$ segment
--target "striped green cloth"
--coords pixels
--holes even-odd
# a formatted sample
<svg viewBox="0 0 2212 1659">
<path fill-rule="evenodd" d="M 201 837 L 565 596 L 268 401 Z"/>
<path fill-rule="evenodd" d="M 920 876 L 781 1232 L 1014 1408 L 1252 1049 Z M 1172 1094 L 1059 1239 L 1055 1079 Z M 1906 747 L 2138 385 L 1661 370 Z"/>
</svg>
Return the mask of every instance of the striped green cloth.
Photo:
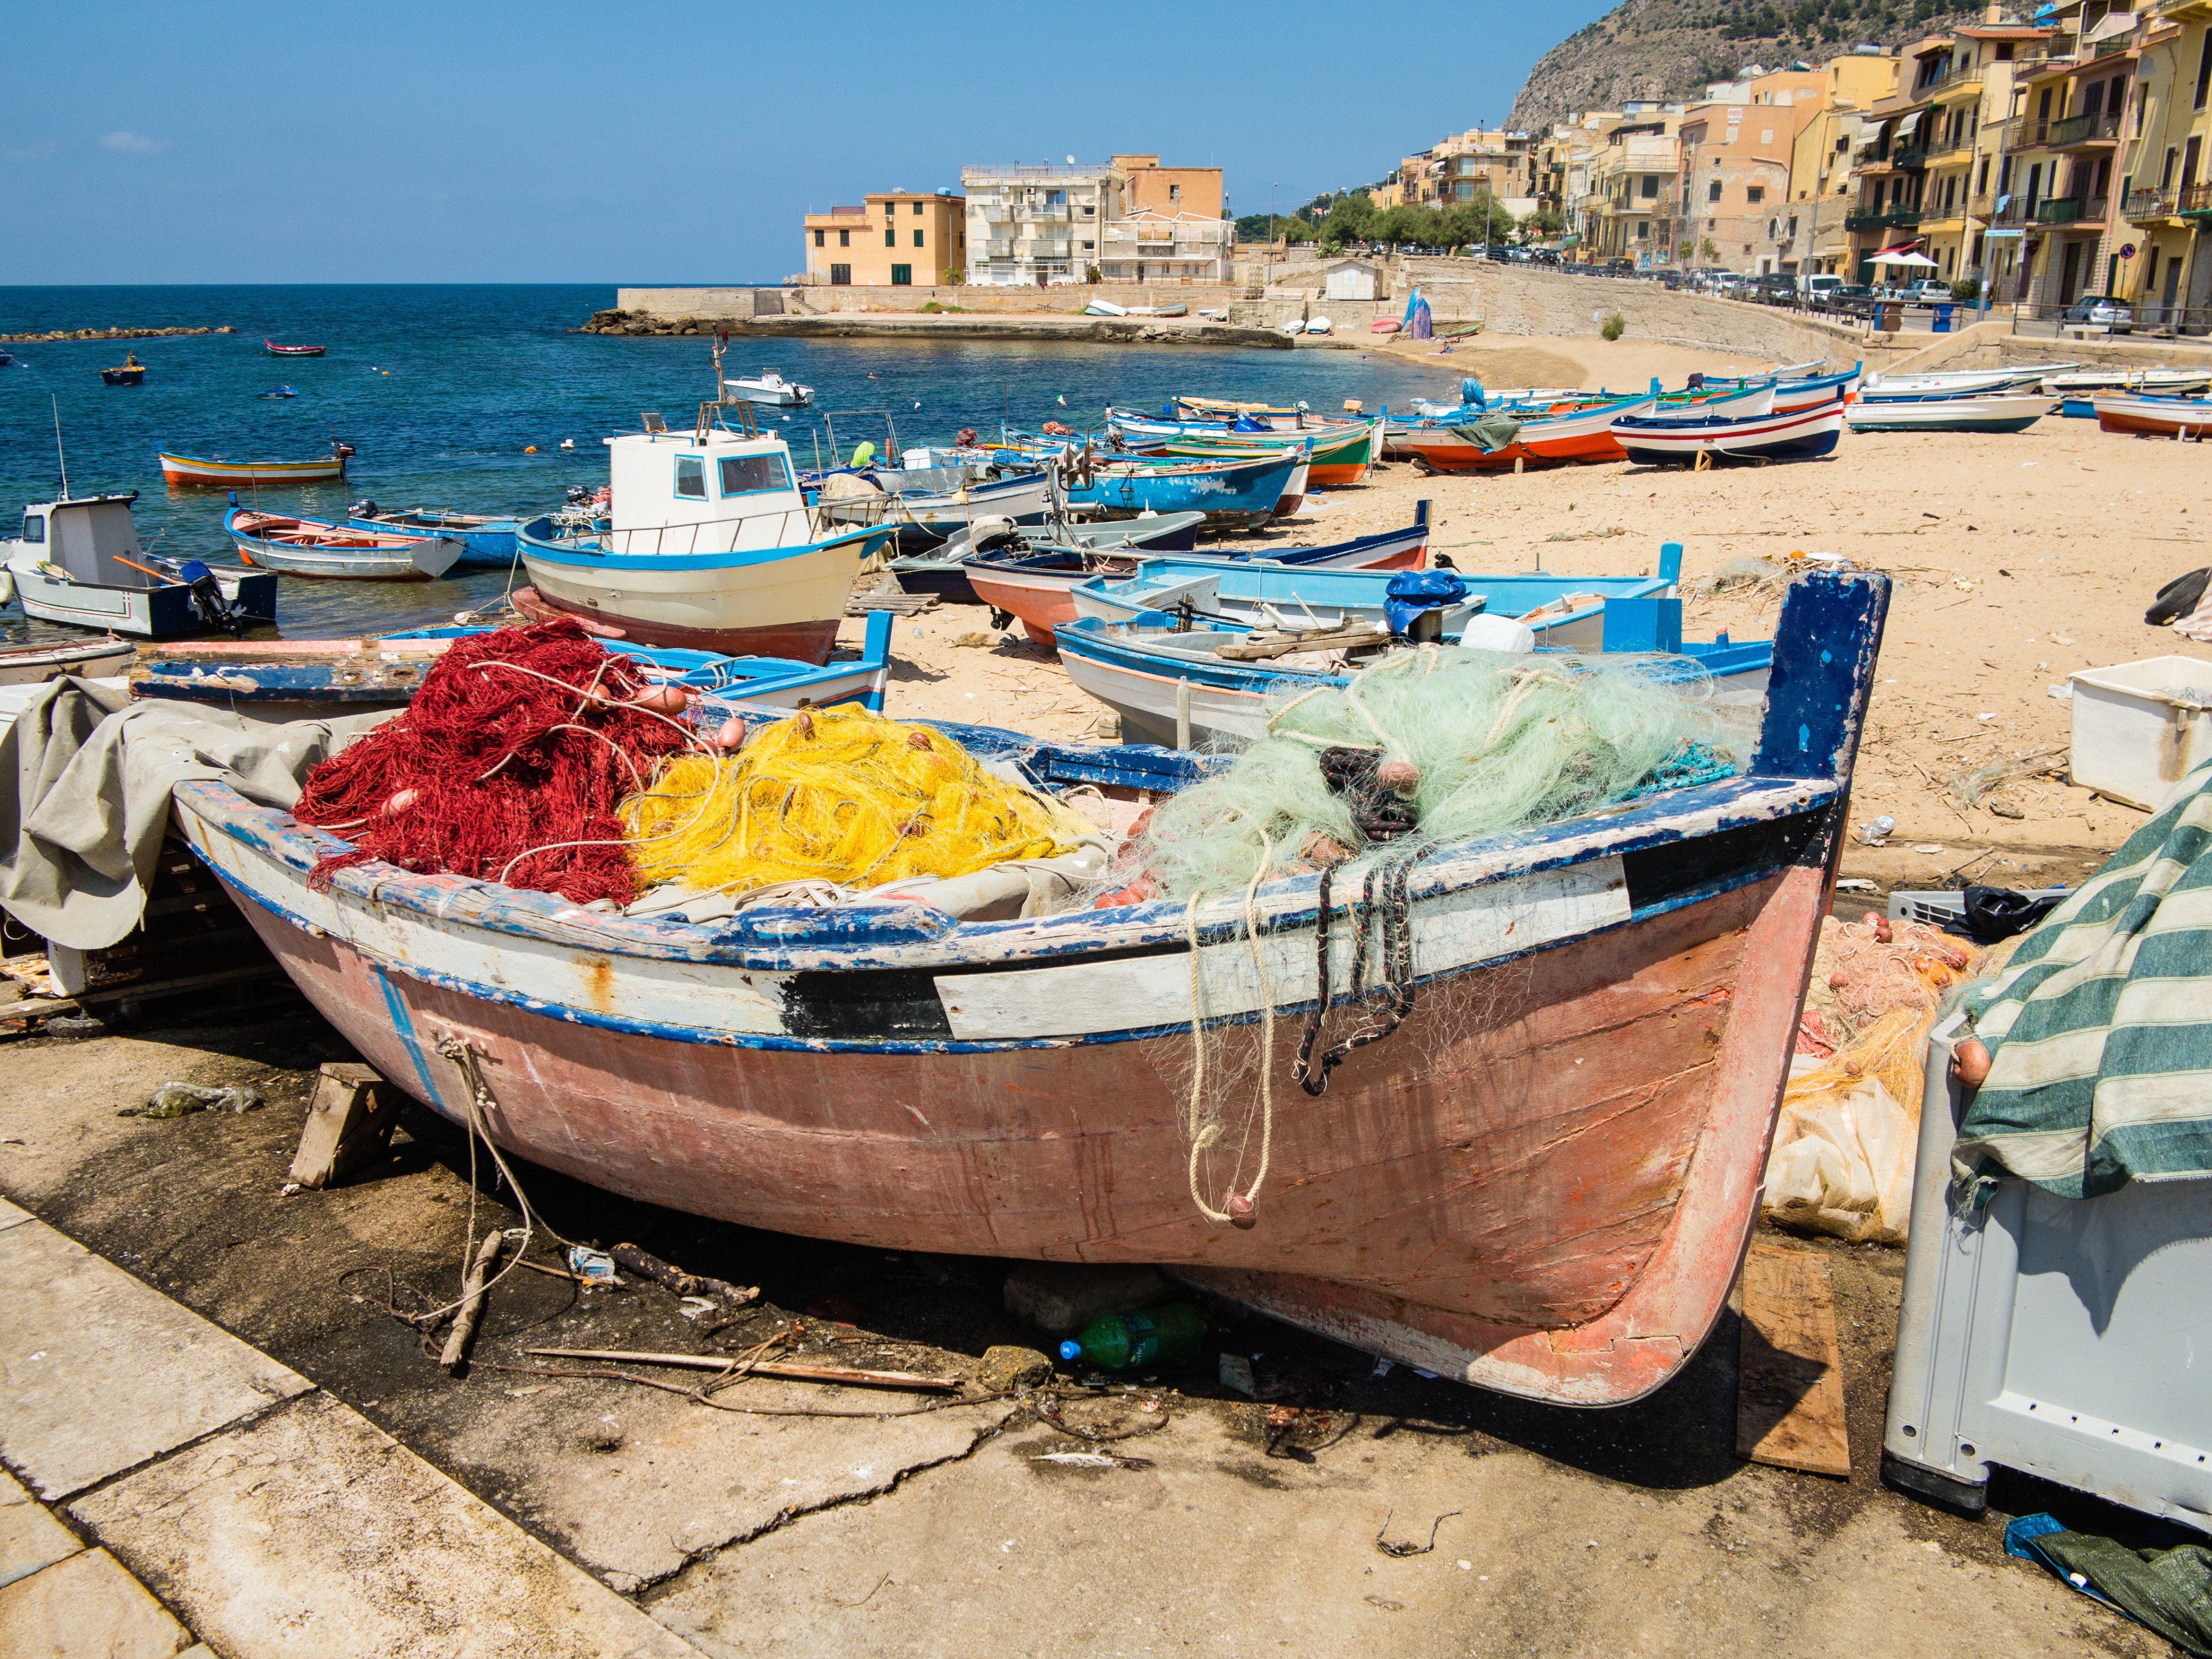
<svg viewBox="0 0 2212 1659">
<path fill-rule="evenodd" d="M 2208 763 L 2091 878 L 2027 936 L 1996 980 L 1971 994 L 1964 1005 L 1993 1055 L 1992 1069 L 1962 1118 L 1954 1155 L 1954 1173 L 1963 1181 L 2020 1176 L 2059 1196 L 2087 1199 L 2138 1181 L 2212 1176 L 2212 763 Z"/>
</svg>

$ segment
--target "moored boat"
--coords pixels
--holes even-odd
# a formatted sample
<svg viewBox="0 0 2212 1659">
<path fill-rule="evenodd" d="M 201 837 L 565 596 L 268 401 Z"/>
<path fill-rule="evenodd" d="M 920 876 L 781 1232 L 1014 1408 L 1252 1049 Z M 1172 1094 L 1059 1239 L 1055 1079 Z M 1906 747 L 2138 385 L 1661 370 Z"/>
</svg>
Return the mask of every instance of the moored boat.
<svg viewBox="0 0 2212 1659">
<path fill-rule="evenodd" d="M 520 532 L 520 553 L 532 582 L 512 597 L 526 616 L 574 616 L 602 636 L 738 655 L 763 654 L 822 664 L 831 651 L 852 583 L 865 560 L 890 545 L 895 526 L 846 526 L 819 536 L 781 440 L 753 430 L 749 406 L 738 404 L 739 429 L 724 425 L 718 405 L 703 404 L 691 432 L 646 431 L 610 438 L 610 528 L 545 536 Z"/>
<path fill-rule="evenodd" d="M 799 408 L 811 405 L 814 393 L 813 388 L 787 380 L 777 368 L 765 368 L 753 377 L 727 377 L 721 381 L 725 400 L 735 399 L 763 406 L 779 408 Z"/>
<path fill-rule="evenodd" d="M 1696 419 L 1629 417 L 1614 420 L 1611 433 L 1630 461 L 1638 465 L 1679 465 L 1723 460 L 1762 460 L 1814 459 L 1833 452 L 1842 428 L 1844 404 L 1832 398 L 1829 402 L 1804 410 L 1748 417 L 1710 416 Z"/>
<path fill-rule="evenodd" d="M 1194 1033 L 1243 1042 L 1284 1094 L 1297 1022 L 1376 991 L 1315 967 L 1350 968 L 1352 896 L 1296 874 L 1194 902 L 1121 903 L 1041 918 L 969 921 L 922 902 L 816 910 L 766 905 L 711 924 L 584 910 L 561 897 L 372 863 L 313 872 L 345 843 L 213 781 L 187 781 L 173 792 L 175 822 L 303 992 L 370 1065 L 455 1125 L 473 1123 L 532 1163 L 645 1202 L 876 1249 L 1154 1263 L 1223 1296 L 1424 1370 L 1532 1399 L 1595 1407 L 1641 1398 L 1678 1373 L 1718 1323 L 1753 1227 L 1765 1159 L 1836 858 L 1889 587 L 1878 574 L 1808 575 L 1784 598 L 1764 727 L 1736 775 L 1644 793 L 1591 816 L 1431 848 L 1407 869 L 1401 921 L 1407 957 L 1381 970 L 1407 1007 L 1397 1034 L 1350 1053 L 1321 1105 L 1275 1116 L 1271 1159 L 1243 1227 L 1216 1224 L 1193 1205 L 1188 1105 Z M 1180 787 L 1212 770 L 1206 759 L 1139 748 L 1048 745 L 972 726 L 955 733 L 981 757 L 1018 765 L 1043 788 L 1086 783 L 1122 802 Z"/>
<path fill-rule="evenodd" d="M 1844 411 L 1844 422 L 1853 432 L 1954 431 L 2018 433 L 2051 411 L 2054 399 L 2049 393 L 2033 392 L 2026 393 L 1987 393 L 1970 397 L 1923 400 L 1892 400 L 1848 405 Z"/>
<path fill-rule="evenodd" d="M 327 349 L 322 345 L 280 345 L 264 336 L 264 353 L 272 356 L 301 358 L 323 356 Z"/>
<path fill-rule="evenodd" d="M 146 551 L 137 535 L 131 511 L 137 492 L 33 502 L 25 508 L 20 538 L 0 544 L 0 563 L 27 617 L 146 639 L 170 638 L 207 630 L 270 624 L 276 621 L 278 580 L 271 573 L 209 566 L 200 560 L 163 560 Z"/>
<path fill-rule="evenodd" d="M 234 506 L 224 514 L 223 527 L 246 563 L 285 575 L 322 580 L 422 580 L 441 577 L 459 561 L 463 545 L 457 537 L 362 529 L 348 525 Z"/>
<path fill-rule="evenodd" d="M 136 359 L 135 353 L 127 353 L 125 363 L 119 366 L 102 369 L 100 373 L 104 384 L 112 386 L 133 386 L 143 384 L 146 368 Z"/>
<path fill-rule="evenodd" d="M 232 488 L 299 483 L 343 480 L 348 459 L 356 453 L 351 446 L 334 441 L 329 457 L 301 461 L 230 462 L 219 459 L 194 459 L 162 452 L 158 457 L 166 482 L 173 486 L 207 488 Z"/>
<path fill-rule="evenodd" d="M 1133 517 L 1147 511 L 1160 514 L 1199 510 L 1217 527 L 1255 528 L 1278 514 L 1304 458 L 1290 455 L 1148 465 L 1099 456 L 1067 480 L 1064 496 L 1069 506 L 1111 518 Z"/>
<path fill-rule="evenodd" d="M 518 533 L 526 526 L 540 536 L 552 533 L 556 526 L 550 515 L 524 518 L 470 514 L 445 509 L 421 508 L 386 513 L 374 500 L 356 501 L 349 508 L 349 524 L 366 531 L 448 536 L 459 540 L 463 548 L 455 568 L 507 568 L 516 556 Z"/>
<path fill-rule="evenodd" d="M 2201 441 L 2212 429 L 2212 400 L 2123 392 L 2099 392 L 2093 395 L 2093 406 L 2102 431 Z"/>
</svg>

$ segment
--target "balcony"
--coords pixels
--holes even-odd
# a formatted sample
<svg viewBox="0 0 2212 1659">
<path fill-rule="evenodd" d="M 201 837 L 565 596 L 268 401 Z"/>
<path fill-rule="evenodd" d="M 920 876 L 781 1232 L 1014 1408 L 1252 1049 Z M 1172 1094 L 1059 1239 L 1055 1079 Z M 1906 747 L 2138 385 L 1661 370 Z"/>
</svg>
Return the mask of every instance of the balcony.
<svg viewBox="0 0 2212 1659">
<path fill-rule="evenodd" d="M 2123 214 L 2131 223 L 2151 224 L 2174 216 L 2176 210 L 2176 201 L 2170 194 L 2154 189 L 2141 189 L 2130 191 L 2124 200 Z"/>
<path fill-rule="evenodd" d="M 1066 240 L 1030 240 L 1018 244 L 1017 257 L 1031 260 L 1065 260 L 1070 256 L 1070 243 Z"/>
<path fill-rule="evenodd" d="M 1893 148 L 1888 159 L 1891 167 L 1897 170 L 1919 170 L 1926 166 L 1927 152 L 1924 145 Z"/>
<path fill-rule="evenodd" d="M 1000 260 L 1010 259 L 1014 257 L 1014 244 L 1010 240 L 992 240 L 982 243 L 983 255 L 988 259 Z"/>
<path fill-rule="evenodd" d="M 2116 141 L 2119 134 L 2120 117 L 2115 113 L 2078 115 L 2050 123 L 2045 142 L 2050 148 L 2061 149 L 2089 143 Z"/>
<path fill-rule="evenodd" d="M 1975 147 L 1975 135 L 1971 130 L 1955 139 L 1945 138 L 1932 141 L 1925 151 L 1927 165 L 1938 166 L 1954 162 L 1970 155 Z"/>
<path fill-rule="evenodd" d="M 1922 216 L 1920 209 L 1916 206 L 1891 208 L 1883 215 L 1882 223 L 1890 228 L 1909 229 L 1917 228 Z"/>
<path fill-rule="evenodd" d="M 2046 199 L 2036 205 L 2034 222 L 2044 225 L 2071 224 L 2089 222 L 2101 222 L 2106 216 L 2108 202 L 2105 197 L 2069 196 Z"/>
<path fill-rule="evenodd" d="M 2181 190 L 2176 200 L 2175 211 L 2179 216 L 2188 216 L 2212 214 L 2212 184 L 2200 183 L 2189 185 Z"/>
<path fill-rule="evenodd" d="M 1846 215 L 1844 223 L 1845 232 L 1856 234 L 1881 229 L 1885 222 L 1885 210 L 1878 209 L 1854 209 Z"/>
<path fill-rule="evenodd" d="M 1968 90 L 1979 90 L 1985 73 L 1980 65 L 1970 64 L 1963 68 L 1953 70 L 1916 90 L 1916 95 L 1936 98 L 1951 97 Z"/>
</svg>

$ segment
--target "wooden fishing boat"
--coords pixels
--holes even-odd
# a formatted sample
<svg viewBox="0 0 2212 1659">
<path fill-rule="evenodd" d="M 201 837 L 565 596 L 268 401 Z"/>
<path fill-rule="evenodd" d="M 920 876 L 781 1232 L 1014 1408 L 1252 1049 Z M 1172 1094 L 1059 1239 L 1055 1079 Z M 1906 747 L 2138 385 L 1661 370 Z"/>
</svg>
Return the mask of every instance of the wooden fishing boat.
<svg viewBox="0 0 2212 1659">
<path fill-rule="evenodd" d="M 908 594 L 934 594 L 956 603 L 982 603 L 969 580 L 968 561 L 980 551 L 1001 551 L 1028 558 L 1052 550 L 1124 553 L 1133 556 L 1189 552 L 1195 548 L 1195 532 L 1206 522 L 1203 513 L 1153 515 L 1091 524 L 1064 520 L 1037 526 L 1018 526 L 1006 520 L 981 520 L 973 526 L 957 531 L 944 544 L 925 554 L 905 556 L 890 560 L 886 567 Z"/>
<path fill-rule="evenodd" d="M 325 355 L 325 348 L 319 345 L 281 345 L 264 337 L 264 350 L 267 356 L 283 357 L 319 357 Z"/>
<path fill-rule="evenodd" d="M 2202 441 L 2206 433 L 2212 430 L 2212 400 L 2123 392 L 2099 392 L 2093 395 L 2094 407 L 2101 431 Z"/>
<path fill-rule="evenodd" d="M 1215 1224 L 1194 1204 L 1187 1121 L 1194 1022 L 1215 1043 L 1238 1041 L 1285 1098 L 1289 1056 L 1308 1012 L 1376 994 L 1346 988 L 1352 949 L 1342 885 L 1330 900 L 1329 993 L 1316 987 L 1317 878 L 1293 876 L 1200 902 L 1115 905 L 1045 918 L 968 922 L 921 902 L 816 910 L 764 907 L 711 925 L 584 910 L 560 897 L 372 863 L 310 875 L 343 842 L 214 781 L 187 781 L 173 792 L 174 821 L 302 991 L 370 1065 L 456 1125 L 475 1121 L 519 1158 L 643 1202 L 861 1247 L 1061 1261 L 1140 1261 L 1334 1339 L 1460 1381 L 1535 1400 L 1599 1407 L 1638 1399 L 1676 1375 L 1717 1323 L 1744 1255 L 1820 922 L 1826 913 L 1890 584 L 1877 573 L 1808 575 L 1784 596 L 1763 730 L 1741 775 L 1642 797 L 1585 818 L 1435 848 L 1408 872 L 1403 1026 L 1345 1059 L 1322 1101 L 1274 1115 L 1270 1158 L 1246 1226 Z M 1050 787 L 1087 783 L 1123 801 L 1182 787 L 1213 763 L 1154 749 L 1061 746 L 969 726 L 954 735 Z"/>
<path fill-rule="evenodd" d="M 1129 448 L 1143 453 L 1190 458 L 1256 455 L 1286 452 L 1290 447 L 1303 444 L 1308 459 L 1310 487 L 1345 487 L 1363 482 L 1370 467 L 1381 458 L 1382 434 L 1388 425 L 1388 413 L 1343 428 L 1299 433 L 1243 434 L 1219 428 L 1208 432 L 1198 424 L 1118 419 L 1111 424 Z M 1177 426 L 1182 431 L 1162 431 Z"/>
<path fill-rule="evenodd" d="M 1957 431 L 2018 433 L 2052 410 L 2053 397 L 2039 391 L 2022 394 L 1993 393 L 1971 397 L 1918 401 L 1895 400 L 1852 404 L 1844 410 L 1844 422 L 1853 432 Z"/>
<path fill-rule="evenodd" d="M 2063 397 L 2083 396 L 2100 391 L 2118 391 L 2168 396 L 2185 396 L 2204 392 L 2212 386 L 2212 368 L 2112 368 L 2099 370 L 2079 370 L 2047 375 L 2041 383 L 2043 391 Z"/>
<path fill-rule="evenodd" d="M 1733 459 L 1761 461 L 1819 458 L 1833 451 L 1841 432 L 1844 404 L 1836 398 L 1806 410 L 1750 417 L 1710 416 L 1700 419 L 1615 418 L 1612 433 L 1630 461 L 1640 465 L 1695 465 L 1701 455 L 1710 461 Z"/>
<path fill-rule="evenodd" d="M 136 359 L 135 354 L 127 353 L 124 365 L 102 369 L 100 373 L 104 384 L 112 386 L 133 386 L 143 384 L 146 368 Z"/>
<path fill-rule="evenodd" d="M 129 641 L 110 635 L 101 639 L 0 647 L 0 685 L 36 684 L 66 675 L 82 678 L 114 674 L 134 657 L 137 648 Z M 0 570 L 0 583 L 12 587 L 12 580 Z"/>
<path fill-rule="evenodd" d="M 1516 435 L 1496 449 L 1486 449 L 1463 428 L 1444 426 L 1399 428 L 1389 434 L 1388 454 L 1413 460 L 1431 471 L 1443 472 L 1511 471 L 1517 461 L 1528 467 L 1601 463 L 1622 459 L 1623 452 L 1613 432 L 1613 423 L 1626 416 L 1645 414 L 1656 408 L 1658 399 L 1648 394 L 1613 400 L 1571 413 L 1523 421 Z"/>
<path fill-rule="evenodd" d="M 0 568 L 27 617 L 152 640 L 175 637 L 210 629 L 270 624 L 276 620 L 278 580 L 270 573 L 210 566 L 200 561 L 162 559 L 148 552 L 138 540 L 131 511 L 137 492 L 33 502 L 26 507 L 20 538 L 0 544 Z"/>
<path fill-rule="evenodd" d="M 1042 523 L 1054 507 L 1054 487 L 1048 470 L 1024 471 L 1004 477 L 972 483 L 955 477 L 961 470 L 931 468 L 927 472 L 954 475 L 918 489 L 902 486 L 896 471 L 880 471 L 869 475 L 885 487 L 883 493 L 819 500 L 816 511 L 823 523 L 854 526 L 888 526 L 899 546 L 916 550 L 933 547 L 981 518 L 1008 518 L 1018 523 Z"/>
<path fill-rule="evenodd" d="M 1212 525 L 1232 528 L 1255 528 L 1281 513 L 1304 459 L 1295 456 L 1265 456 L 1249 459 L 1201 460 L 1151 465 L 1100 458 L 1068 480 L 1064 495 L 1067 504 L 1109 518 L 1134 517 L 1142 513 L 1204 512 Z"/>
<path fill-rule="evenodd" d="M 512 595 L 517 607 L 531 617 L 574 616 L 602 636 L 736 655 L 766 655 L 823 664 L 831 651 L 853 582 L 866 559 L 889 547 L 896 526 L 858 525 L 818 536 L 781 440 L 754 431 L 749 405 L 736 404 L 741 429 L 725 427 L 719 405 L 702 404 L 697 425 L 688 434 L 652 429 L 610 439 L 611 528 L 548 536 L 519 532 L 520 555 L 532 582 Z"/>
<path fill-rule="evenodd" d="M 969 581 L 978 599 L 1021 623 L 1032 642 L 1053 649 L 1054 628 L 1076 617 L 1072 592 L 1076 586 L 1102 575 L 1122 576 L 1133 573 L 1139 558 L 1117 551 L 1055 548 L 1036 552 L 982 553 L 967 561 Z M 1224 550 L 1190 556 L 1223 562 L 1249 559 L 1302 569 L 1389 570 L 1421 568 L 1426 562 L 1428 537 L 1427 503 L 1422 502 L 1413 526 L 1312 548 L 1257 549 L 1233 553 Z"/>
<path fill-rule="evenodd" d="M 454 625 L 410 630 L 379 638 L 294 641 L 207 641 L 144 653 L 125 678 L 133 700 L 183 702 L 219 707 L 274 722 L 402 708 L 412 699 L 428 668 L 457 641 L 493 631 L 484 627 Z M 731 657 L 687 650 L 600 641 L 605 649 L 637 665 L 643 678 L 742 699 L 750 706 L 784 708 L 856 702 L 879 711 L 888 678 L 891 612 L 870 614 L 859 658 L 824 665 L 766 657 Z M 4 678 L 8 655 L 0 652 L 0 681 Z"/>
<path fill-rule="evenodd" d="M 460 557 L 461 542 L 454 537 L 363 530 L 333 522 L 233 506 L 225 514 L 222 526 L 246 563 L 289 576 L 326 580 L 427 580 L 443 576 Z"/>
<path fill-rule="evenodd" d="M 163 453 L 158 456 L 165 480 L 172 486 L 229 489 L 343 480 L 348 459 L 355 453 L 351 446 L 334 442 L 329 457 L 303 461 L 228 462 L 219 459 L 199 459 Z"/>
<path fill-rule="evenodd" d="M 459 541 L 462 550 L 454 565 L 458 568 L 507 568 L 515 561 L 518 533 L 526 526 L 540 537 L 555 533 L 555 521 L 547 514 L 528 519 L 425 508 L 385 514 L 374 501 L 365 500 L 354 502 L 349 510 L 349 525 L 366 531 L 449 536 Z"/>
</svg>

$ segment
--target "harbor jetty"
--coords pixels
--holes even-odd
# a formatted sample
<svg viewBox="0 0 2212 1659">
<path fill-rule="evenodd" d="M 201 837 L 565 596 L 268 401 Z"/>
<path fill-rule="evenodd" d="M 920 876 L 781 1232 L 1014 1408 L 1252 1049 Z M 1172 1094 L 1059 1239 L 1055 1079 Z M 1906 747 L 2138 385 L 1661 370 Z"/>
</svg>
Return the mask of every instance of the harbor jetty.
<svg viewBox="0 0 2212 1659">
<path fill-rule="evenodd" d="M 118 340 L 237 333 L 234 325 L 198 326 L 189 325 L 135 327 L 118 326 L 0 334 L 0 343 L 39 343 L 82 341 Z"/>
<path fill-rule="evenodd" d="M 934 312 L 761 315 L 744 319 L 686 313 L 668 317 L 651 311 L 612 309 L 598 313 L 578 331 L 629 337 L 729 336 L 750 338 L 850 337 L 1017 340 L 1231 346 L 1288 349 L 1294 342 L 1277 330 L 1198 319 L 1124 319 L 1045 314 L 1012 315 L 951 309 Z"/>
</svg>

